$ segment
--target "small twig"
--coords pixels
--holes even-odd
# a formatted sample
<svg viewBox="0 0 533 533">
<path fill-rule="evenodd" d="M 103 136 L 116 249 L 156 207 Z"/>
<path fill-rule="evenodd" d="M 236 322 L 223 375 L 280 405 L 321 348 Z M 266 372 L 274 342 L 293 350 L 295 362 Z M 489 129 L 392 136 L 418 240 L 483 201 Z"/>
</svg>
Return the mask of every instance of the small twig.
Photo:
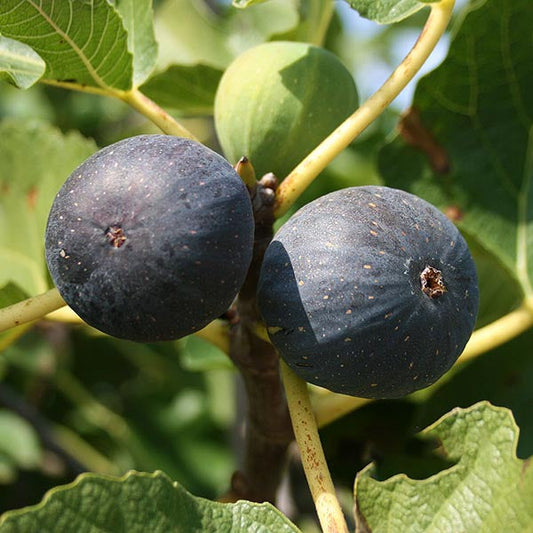
<svg viewBox="0 0 533 533">
<path fill-rule="evenodd" d="M 481 354 L 486 352 L 499 346 L 523 333 L 533 326 L 533 296 L 524 301 L 520 307 L 514 311 L 475 331 L 472 335 L 458 361 L 460 363 L 474 358 Z"/>
<path fill-rule="evenodd" d="M 432 51 L 447 27 L 453 8 L 454 0 L 442 0 L 431 5 L 431 12 L 419 38 L 411 50 L 402 62 L 380 88 L 303 160 L 298 165 L 283 181 L 277 191 L 277 197 L 275 211 L 276 218 L 282 216 L 325 167 L 382 113 L 391 102 L 403 89 L 419 70 Z"/>
<path fill-rule="evenodd" d="M 295 437 L 299 448 L 304 470 L 322 529 L 324 533 L 348 533 L 348 528 L 340 504 L 337 498 L 320 439 L 316 422 L 311 405 L 306 383 L 300 378 L 282 361 L 281 369 Z"/>
<path fill-rule="evenodd" d="M 0 332 L 42 318 L 47 314 L 66 305 L 63 299 L 55 287 L 44 293 L 0 309 Z"/>
<path fill-rule="evenodd" d="M 268 501 L 274 503 L 285 465 L 288 446 L 294 439 L 288 410 L 279 373 L 279 358 L 271 344 L 255 335 L 260 318 L 255 298 L 260 267 L 264 253 L 272 237 L 274 191 L 277 181 L 271 175 L 267 175 L 258 182 L 252 197 L 255 220 L 255 238 L 253 259 L 236 304 L 238 321 L 231 330 L 230 357 L 239 370 L 244 384 L 247 397 L 247 410 L 245 426 L 245 445 L 242 469 L 233 476 L 230 492 L 223 498 L 227 500 L 247 499 L 253 501 Z"/>
</svg>

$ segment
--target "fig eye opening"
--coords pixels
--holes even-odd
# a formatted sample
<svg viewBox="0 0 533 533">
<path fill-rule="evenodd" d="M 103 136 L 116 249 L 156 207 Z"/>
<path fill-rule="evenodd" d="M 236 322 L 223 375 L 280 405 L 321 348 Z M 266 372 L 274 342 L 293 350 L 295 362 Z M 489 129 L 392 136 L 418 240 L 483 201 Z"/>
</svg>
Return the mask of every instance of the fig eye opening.
<svg viewBox="0 0 533 533">
<path fill-rule="evenodd" d="M 116 226 L 111 226 L 106 229 L 105 233 L 105 237 L 107 241 L 111 246 L 115 248 L 119 248 L 124 245 L 124 244 L 127 239 L 122 227 L 114 225 Z"/>
<path fill-rule="evenodd" d="M 441 297 L 447 290 L 444 284 L 442 273 L 441 271 L 431 266 L 426 266 L 420 275 L 421 287 L 422 291 L 431 298 L 434 299 Z"/>
</svg>

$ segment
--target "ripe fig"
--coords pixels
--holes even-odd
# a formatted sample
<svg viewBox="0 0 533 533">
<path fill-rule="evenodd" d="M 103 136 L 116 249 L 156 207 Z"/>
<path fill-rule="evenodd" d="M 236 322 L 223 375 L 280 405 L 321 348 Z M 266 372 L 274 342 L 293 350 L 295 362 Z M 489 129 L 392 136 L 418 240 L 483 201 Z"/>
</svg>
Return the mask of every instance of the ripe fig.
<svg viewBox="0 0 533 533">
<path fill-rule="evenodd" d="M 201 328 L 226 311 L 243 283 L 252 255 L 254 225 L 250 198 L 246 188 L 232 167 L 224 158 L 197 142 L 168 135 L 141 135 L 117 142 L 93 154 L 70 175 L 56 196 L 49 215 L 45 239 L 46 259 L 51 276 L 63 298 L 82 319 L 99 330 L 117 337 L 143 342 L 177 339 Z"/>
<path fill-rule="evenodd" d="M 368 398 L 390 398 L 399 397 L 430 385 L 450 368 L 462 351 L 472 332 L 477 315 L 479 295 L 475 266 L 467 245 L 457 228 L 435 207 L 410 193 L 385 187 L 365 186 L 344 189 L 326 195 L 304 206 L 282 226 L 267 249 L 261 271 L 258 292 L 258 303 L 271 340 L 287 364 L 305 380 L 339 393 Z"/>
<path fill-rule="evenodd" d="M 259 176 L 271 171 L 282 179 L 311 151 L 348 116 L 355 111 L 358 103 L 357 91 L 351 74 L 336 56 L 323 48 L 300 42 L 275 41 L 262 44 L 246 51 L 234 60 L 225 72 L 218 87 L 215 100 L 215 126 L 224 154 L 230 162 L 235 162 L 244 155 L 250 160 Z"/>
</svg>

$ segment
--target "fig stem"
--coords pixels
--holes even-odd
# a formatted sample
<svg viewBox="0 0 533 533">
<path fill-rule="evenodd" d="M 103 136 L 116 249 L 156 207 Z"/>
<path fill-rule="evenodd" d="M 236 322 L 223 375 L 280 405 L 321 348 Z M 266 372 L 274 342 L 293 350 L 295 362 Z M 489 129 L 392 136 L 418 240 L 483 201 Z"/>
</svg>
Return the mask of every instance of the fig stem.
<svg viewBox="0 0 533 533">
<path fill-rule="evenodd" d="M 4 331 L 11 328 L 34 321 L 43 317 L 47 314 L 58 309 L 66 304 L 56 288 L 54 288 L 46 292 L 0 309 L 0 332 Z"/>
<path fill-rule="evenodd" d="M 323 532 L 334 533 L 347 533 L 348 529 L 327 465 L 310 400 L 306 382 L 296 375 L 284 362 L 280 360 L 281 371 L 295 437 L 300 452 L 304 470 Z"/>
<path fill-rule="evenodd" d="M 139 89 L 135 88 L 128 91 L 123 91 L 111 88 L 107 86 L 95 87 L 85 85 L 74 82 L 67 82 L 48 79 L 42 79 L 41 82 L 52 86 L 103 96 L 113 97 L 123 101 L 151 121 L 165 133 L 176 136 L 197 140 L 195 136 L 152 100 L 142 93 Z"/>
<path fill-rule="evenodd" d="M 326 166 L 381 114 L 420 69 L 433 50 L 449 23 L 455 0 L 442 0 L 437 3 L 431 4 L 431 11 L 427 21 L 416 43 L 397 68 L 378 90 L 298 164 L 282 182 L 277 190 L 275 212 L 276 219 L 284 214 Z"/>
<path fill-rule="evenodd" d="M 178 122 L 162 108 L 136 88 L 120 93 L 119 98 L 150 120 L 161 129 L 164 133 L 197 141 L 199 140 L 188 130 Z"/>
<path fill-rule="evenodd" d="M 456 364 L 475 358 L 479 355 L 495 348 L 514 338 L 523 333 L 533 326 L 533 295 L 524 300 L 519 308 L 487 325 L 474 331 L 463 352 L 459 358 Z"/>
</svg>

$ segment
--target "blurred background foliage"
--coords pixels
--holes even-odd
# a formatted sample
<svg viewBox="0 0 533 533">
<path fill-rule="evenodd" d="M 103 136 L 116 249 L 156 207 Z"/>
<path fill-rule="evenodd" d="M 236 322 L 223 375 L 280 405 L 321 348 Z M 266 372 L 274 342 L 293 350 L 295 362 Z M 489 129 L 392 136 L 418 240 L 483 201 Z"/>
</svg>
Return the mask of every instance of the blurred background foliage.
<svg viewBox="0 0 533 533">
<path fill-rule="evenodd" d="M 0 337 L 0 512 L 39 502 L 47 489 L 72 480 L 83 470 L 120 475 L 131 469 L 150 471 L 161 469 L 196 495 L 214 499 L 228 488 L 229 478 L 239 462 L 242 440 L 243 395 L 237 374 L 223 353 L 197 337 L 156 345 L 141 345 L 105 337 L 87 327 L 48 321 L 22 331 L 8 332 Z M 530 414 L 533 363 L 528 351 L 533 342 L 532 333 L 528 333 L 476 360 L 456 368 L 440 383 L 408 399 L 370 403 L 321 430 L 332 475 L 349 501 L 355 472 L 374 459 L 378 465 L 378 475 L 384 478 L 401 471 L 419 479 L 448 466 L 433 453 L 434 444 L 415 437 L 417 432 L 457 405 L 466 407 L 482 399 L 511 408 L 521 429 L 519 456 L 524 458 L 533 454 L 533 424 Z M 273 0 L 240 12 L 225 2 L 193 0 L 155 0 L 154 5 L 160 61 L 157 69 L 164 70 L 172 63 L 186 67 L 200 62 L 210 67 L 213 81 L 236 54 L 267 39 L 304 39 L 314 33 L 304 8 L 314 2 Z M 0 81 L 0 120 L 47 123 L 66 133 L 76 130 L 101 147 L 128 136 L 158 131 L 155 127 L 118 100 L 74 92 L 40 84 L 23 91 Z M 383 82 L 416 39 L 427 16 L 425 10 L 395 25 L 381 26 L 362 19 L 343 2 L 338 3 L 323 45 L 337 54 L 354 75 L 362 102 Z M 379 149 L 396 134 L 396 124 L 413 96 L 413 83 L 386 112 L 326 169 L 290 212 L 314 198 L 342 187 L 380 182 L 377 162 Z M 312 532 L 314 512 L 303 475 L 293 453 L 289 479 L 282 492 L 280 506 L 292 519 Z M 201 115 L 169 109 L 206 144 L 218 150 L 209 108 L 209 93 Z M 424 71 L 434 68 L 446 55 L 448 38 L 444 39 Z M 512 308 L 521 296 L 506 287 L 506 308 Z M 495 319 L 488 304 L 484 322 Z M 157 85 L 146 89 L 157 95 Z M 465 2 L 458 2 L 457 16 Z"/>
</svg>

